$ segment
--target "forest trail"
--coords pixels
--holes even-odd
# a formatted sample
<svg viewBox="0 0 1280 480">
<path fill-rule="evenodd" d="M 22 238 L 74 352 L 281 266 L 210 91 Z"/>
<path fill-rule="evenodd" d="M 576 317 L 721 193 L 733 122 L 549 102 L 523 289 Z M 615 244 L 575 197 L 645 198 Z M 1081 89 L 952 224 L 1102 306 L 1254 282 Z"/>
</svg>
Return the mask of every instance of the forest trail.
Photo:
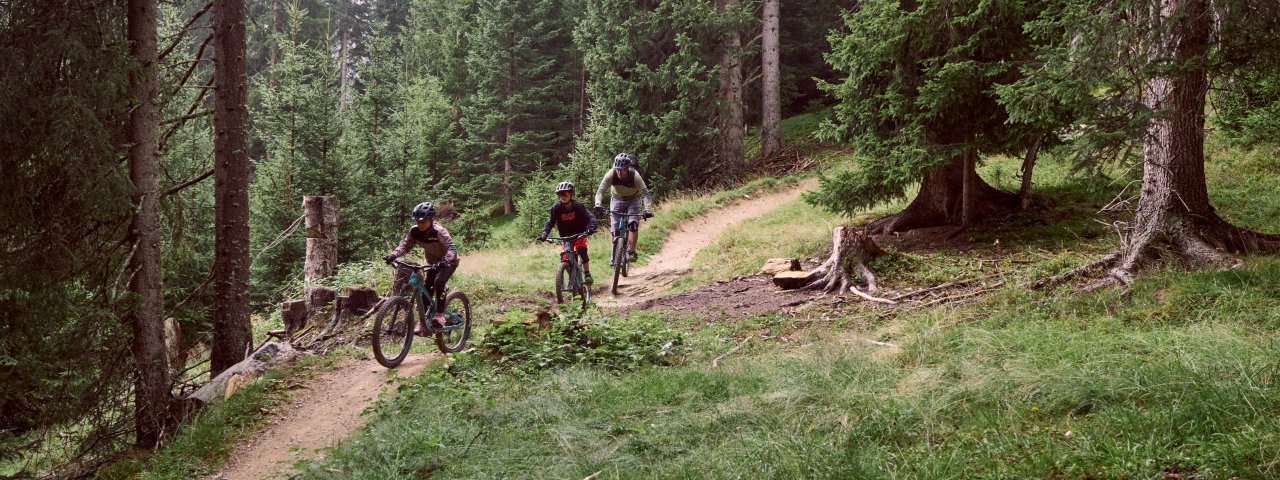
<svg viewBox="0 0 1280 480">
<path fill-rule="evenodd" d="M 293 399 L 284 409 L 286 413 L 274 419 L 270 424 L 234 449 L 224 467 L 216 474 L 209 476 L 208 480 L 252 480 L 268 478 L 288 471 L 298 459 L 317 457 L 316 450 L 336 445 L 346 436 L 364 424 L 368 417 L 360 415 L 390 384 L 389 370 L 371 360 L 352 360 L 339 368 L 321 373 L 316 377 L 306 381 L 307 387 L 294 392 Z M 400 379 L 419 375 L 437 353 L 410 354 L 396 371 L 395 376 Z M 431 342 L 426 337 L 417 340 Z"/>
<path fill-rule="evenodd" d="M 615 296 L 609 293 L 613 273 L 606 263 L 601 265 L 607 268 L 598 277 L 595 301 L 605 307 L 615 308 L 633 305 L 647 300 L 662 292 L 690 269 L 692 260 L 697 253 L 708 246 L 729 229 L 745 221 L 759 217 L 797 198 L 803 193 L 816 187 L 819 180 L 811 178 L 785 190 L 747 198 L 741 201 L 706 212 L 683 222 L 669 235 L 659 252 L 652 256 L 644 266 L 632 268 L 629 276 L 620 280 L 619 295 Z M 642 225 L 641 235 L 646 234 Z"/>
</svg>

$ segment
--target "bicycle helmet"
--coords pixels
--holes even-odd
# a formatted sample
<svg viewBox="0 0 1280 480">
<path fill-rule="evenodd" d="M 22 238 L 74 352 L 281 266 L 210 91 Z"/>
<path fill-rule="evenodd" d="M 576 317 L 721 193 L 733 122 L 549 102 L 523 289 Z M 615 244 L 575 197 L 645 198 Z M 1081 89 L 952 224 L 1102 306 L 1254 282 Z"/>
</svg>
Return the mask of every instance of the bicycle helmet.
<svg viewBox="0 0 1280 480">
<path fill-rule="evenodd" d="M 437 207 L 430 202 L 424 202 L 417 205 L 414 209 L 412 214 L 413 220 L 418 221 L 433 218 L 437 215 L 438 211 Z"/>
<path fill-rule="evenodd" d="M 567 191 L 572 192 L 575 190 L 575 186 L 570 182 L 564 181 L 566 182 L 560 182 L 556 187 L 555 191 L 557 194 L 561 192 Z"/>
<path fill-rule="evenodd" d="M 613 168 L 618 169 L 624 169 L 633 166 L 633 162 L 634 156 L 627 153 L 618 153 L 614 158 L 613 164 Z"/>
</svg>

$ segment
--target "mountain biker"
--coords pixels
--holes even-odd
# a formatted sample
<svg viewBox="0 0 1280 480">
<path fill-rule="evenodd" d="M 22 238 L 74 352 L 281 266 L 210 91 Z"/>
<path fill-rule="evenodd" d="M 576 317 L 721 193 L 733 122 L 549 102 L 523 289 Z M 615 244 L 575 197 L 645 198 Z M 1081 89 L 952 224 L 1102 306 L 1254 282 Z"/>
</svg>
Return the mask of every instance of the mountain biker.
<svg viewBox="0 0 1280 480">
<path fill-rule="evenodd" d="M 572 183 L 565 181 L 558 184 L 555 191 L 559 198 L 550 209 L 549 217 L 538 239 L 542 242 L 546 240 L 553 225 L 557 226 L 558 232 L 561 237 L 566 237 L 585 233 L 589 236 L 597 230 L 596 217 L 580 202 L 573 198 L 575 187 Z M 592 285 L 593 281 L 589 268 L 589 261 L 587 245 L 587 237 L 583 236 L 572 241 L 571 247 L 577 252 L 582 264 L 584 275 L 583 283 L 588 286 Z"/>
<path fill-rule="evenodd" d="M 631 214 L 642 214 L 645 219 L 653 217 L 650 193 L 644 180 L 635 168 L 637 161 L 635 156 L 629 153 L 619 153 L 614 157 L 613 166 L 603 177 L 595 194 L 594 203 L 597 214 L 603 216 L 602 199 L 606 187 L 611 189 L 610 211 Z M 636 246 L 638 239 L 638 222 L 628 221 L 629 228 L 627 249 L 630 262 L 637 259 Z M 610 229 L 618 223 L 619 217 L 616 213 L 611 213 Z"/>
<path fill-rule="evenodd" d="M 407 253 L 416 245 L 421 245 L 428 265 L 435 265 L 436 269 L 428 271 L 425 281 L 428 291 L 433 293 L 440 309 L 436 314 L 434 321 L 440 327 L 447 326 L 443 311 L 446 283 L 459 265 L 459 258 L 456 247 L 450 234 L 442 225 L 436 224 L 434 220 L 439 210 L 430 202 L 423 202 L 416 206 L 411 214 L 417 225 L 410 228 L 398 246 L 388 255 L 383 258 L 388 264 Z M 415 330 L 416 335 L 422 333 L 420 324 Z M 451 324 L 456 322 L 450 319 Z"/>
</svg>

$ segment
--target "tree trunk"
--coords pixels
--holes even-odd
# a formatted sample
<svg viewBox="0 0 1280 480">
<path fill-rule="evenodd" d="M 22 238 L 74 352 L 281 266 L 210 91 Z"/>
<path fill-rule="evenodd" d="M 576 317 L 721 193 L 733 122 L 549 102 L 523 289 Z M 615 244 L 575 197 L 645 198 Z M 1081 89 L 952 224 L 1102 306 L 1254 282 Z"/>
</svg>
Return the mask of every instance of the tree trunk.
<svg viewBox="0 0 1280 480">
<path fill-rule="evenodd" d="M 743 164 L 743 108 L 742 63 L 738 57 L 741 52 L 741 39 L 738 31 L 734 28 L 721 43 L 721 81 L 719 92 L 721 107 L 720 121 L 721 161 L 728 172 L 738 172 Z M 737 0 L 717 0 L 717 8 L 722 13 L 729 7 L 737 3 Z"/>
<path fill-rule="evenodd" d="M 1144 139 L 1144 167 L 1143 184 L 1134 218 L 1125 230 L 1118 256 L 1110 273 L 1114 280 L 1127 284 L 1136 269 L 1170 251 L 1179 259 L 1196 267 L 1230 267 L 1240 262 L 1223 252 L 1280 252 L 1280 236 L 1256 233 L 1233 226 L 1218 216 L 1209 201 L 1204 170 L 1204 126 L 1206 95 L 1208 86 L 1207 65 L 1213 18 L 1206 0 L 1162 0 L 1150 23 L 1155 36 L 1150 43 L 1149 58 L 1166 69 L 1143 85 L 1143 104 L 1157 115 L 1147 124 Z"/>
<path fill-rule="evenodd" d="M 975 205 L 977 173 L 976 172 L 976 161 L 977 153 L 975 149 L 970 148 L 962 155 L 963 159 L 963 166 L 961 210 L 961 227 L 966 228 L 971 227 L 975 221 Z"/>
<path fill-rule="evenodd" d="M 869 227 L 872 233 L 881 234 L 906 231 L 918 228 L 945 226 L 958 226 L 964 224 L 963 199 L 966 174 L 972 175 L 972 209 L 973 221 L 979 221 L 993 211 L 1013 207 L 1016 195 L 993 188 L 972 171 L 973 166 L 962 154 L 953 158 L 951 162 L 934 168 L 923 176 L 918 194 L 904 211 L 875 221 Z"/>
<path fill-rule="evenodd" d="M 762 61 L 762 154 L 767 157 L 777 152 L 782 146 L 780 127 L 780 98 L 779 35 L 779 15 L 778 0 L 764 0 L 763 9 Z"/>
<path fill-rule="evenodd" d="M 840 226 L 833 229 L 832 253 L 824 263 L 807 274 L 809 283 L 800 289 L 807 290 L 821 289 L 828 293 L 843 293 L 855 288 L 852 275 L 855 271 L 866 282 L 868 292 L 874 292 L 878 289 L 875 276 L 864 262 L 882 255 L 883 251 L 866 232 L 856 230 L 846 226 Z"/>
<path fill-rule="evenodd" d="M 303 202 L 305 235 L 307 239 L 304 266 L 304 290 L 309 292 L 317 279 L 333 276 L 336 272 L 339 222 L 339 200 L 333 196 L 303 196 Z"/>
<path fill-rule="evenodd" d="M 139 102 L 130 114 L 129 137 L 129 155 L 130 175 L 134 188 L 133 201 L 136 209 L 129 233 L 133 243 L 133 252 L 128 263 L 131 275 L 128 287 L 130 292 L 138 296 L 139 303 L 129 311 L 125 319 L 132 331 L 132 353 L 137 371 L 135 398 L 135 432 L 137 446 L 154 449 L 172 425 L 168 411 L 170 397 L 163 320 L 163 302 L 159 223 L 158 138 L 158 109 L 156 104 L 157 8 L 155 0 L 130 0 L 128 4 L 128 35 L 132 57 L 140 64 L 131 77 L 132 92 Z"/>
<path fill-rule="evenodd" d="M 1022 179 L 1019 194 L 1019 210 L 1025 211 L 1029 208 L 1031 201 L 1031 192 L 1033 173 L 1039 150 L 1043 136 L 1037 138 L 1028 150 L 1021 169 Z"/>
<path fill-rule="evenodd" d="M 248 286 L 250 261 L 249 252 L 249 211 L 248 192 L 250 168 L 247 150 L 247 83 L 245 65 L 245 8 L 243 0 L 215 0 L 213 21 L 215 56 L 214 84 L 216 88 L 214 116 L 215 134 L 215 231 L 213 338 L 211 352 L 211 371 L 214 376 L 242 360 L 252 338 L 249 310 Z"/>
</svg>

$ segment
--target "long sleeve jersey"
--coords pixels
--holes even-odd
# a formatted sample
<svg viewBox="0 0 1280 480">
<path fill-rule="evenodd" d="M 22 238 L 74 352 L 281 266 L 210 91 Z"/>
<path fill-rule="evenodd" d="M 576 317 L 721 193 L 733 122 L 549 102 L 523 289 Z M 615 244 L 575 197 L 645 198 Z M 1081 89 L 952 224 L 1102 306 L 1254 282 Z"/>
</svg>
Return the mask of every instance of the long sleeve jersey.
<svg viewBox="0 0 1280 480">
<path fill-rule="evenodd" d="M 595 194 L 594 201 L 596 205 L 602 205 L 603 196 L 606 188 L 611 189 L 612 198 L 623 200 L 630 200 L 639 195 L 644 195 L 644 210 L 652 210 L 652 203 L 650 193 L 644 180 L 634 168 L 628 168 L 626 178 L 620 178 L 615 169 L 609 169 L 603 177 Z"/>
<path fill-rule="evenodd" d="M 563 202 L 557 200 L 550 209 L 549 217 L 543 228 L 543 235 L 548 235 L 553 225 L 558 227 L 559 236 L 563 237 L 580 234 L 586 231 L 589 226 L 596 223 L 596 217 L 579 201 L 574 199 L 567 205 Z"/>
<path fill-rule="evenodd" d="M 457 251 L 451 236 L 445 228 L 436 222 L 424 232 L 416 226 L 412 227 L 392 253 L 398 257 L 402 256 L 410 251 L 416 245 L 421 245 L 428 263 L 435 263 L 445 259 L 450 263 L 457 263 L 459 259 Z"/>
</svg>

